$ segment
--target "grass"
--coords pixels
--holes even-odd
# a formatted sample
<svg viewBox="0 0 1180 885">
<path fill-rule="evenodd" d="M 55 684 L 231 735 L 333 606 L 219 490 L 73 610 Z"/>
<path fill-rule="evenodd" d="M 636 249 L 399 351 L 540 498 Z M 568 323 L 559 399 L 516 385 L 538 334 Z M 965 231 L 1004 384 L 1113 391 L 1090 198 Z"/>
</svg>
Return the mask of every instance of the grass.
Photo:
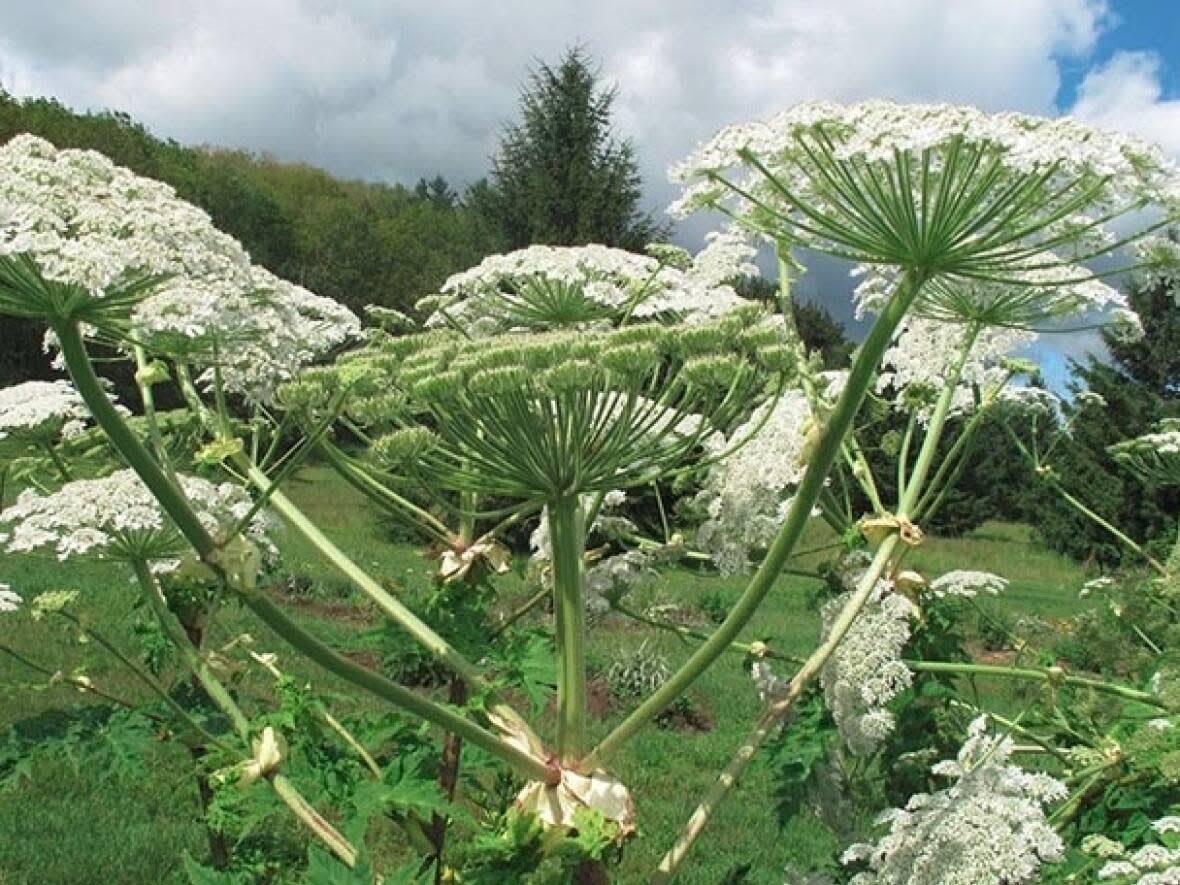
<svg viewBox="0 0 1180 885">
<path fill-rule="evenodd" d="M 100 779 L 63 754 L 36 754 L 29 778 L 0 799 L 0 885 L 65 885 L 184 882 L 180 854 L 204 855 L 204 838 L 186 753 L 170 743 L 151 746 L 142 778 Z M 728 655 L 693 687 L 692 698 L 716 723 L 710 732 L 688 733 L 649 727 L 625 749 L 613 766 L 636 795 L 642 836 L 628 846 L 619 882 L 639 883 L 646 877 L 755 719 L 759 706 L 738 654 Z M 768 767 L 758 758 L 710 826 L 678 882 L 688 885 L 716 885 L 737 866 L 750 864 L 749 883 L 780 883 L 788 861 L 806 869 L 831 853 L 832 836 L 816 819 L 800 815 L 780 830 L 771 802 Z M 962 540 L 931 539 L 914 552 L 909 564 L 932 575 L 954 568 L 991 570 L 1009 577 L 1012 583 L 1001 604 L 1008 613 L 1060 618 L 1077 609 L 1076 591 L 1084 578 L 1077 564 L 1035 548 L 1025 527 L 989 523 Z M 434 567 L 413 548 L 388 541 L 388 526 L 353 492 L 319 467 L 304 470 L 290 485 L 290 495 L 357 561 L 394 585 L 425 585 Z M 51 558 L 6 556 L 0 559 L 0 578 L 28 598 L 48 589 L 77 588 L 84 594 L 80 609 L 87 621 L 128 648 L 135 647 L 128 634 L 137 618 L 136 594 L 123 570 L 110 564 L 55 561 Z M 30 736 L 56 734 L 103 708 L 90 697 L 63 686 L 44 688 L 44 680 L 0 654 L 0 733 L 10 727 Z M 0 641 L 65 673 L 86 661 L 88 675 L 102 687 L 128 697 L 142 696 L 133 680 L 51 619 L 36 622 L 21 614 L 0 617 Z M 805 653 L 817 639 L 817 617 L 808 604 L 810 579 L 794 576 L 781 579 L 747 632 L 747 638 L 771 637 L 784 649 Z M 675 568 L 638 592 L 637 605 L 664 602 L 694 605 L 709 593 L 729 604 L 739 595 L 744 581 Z M 611 621 L 593 630 L 589 659 L 603 664 L 647 638 L 677 664 L 692 648 L 673 636 Z M 318 591 L 351 606 L 357 598 L 300 538 L 289 537 L 283 546 L 287 568 L 315 580 Z M 216 627 L 222 640 L 249 630 L 263 648 L 283 652 L 282 644 L 241 611 L 227 610 Z M 341 618 L 322 612 L 300 616 L 331 642 L 355 630 L 355 617 Z M 292 669 L 326 689 L 341 689 L 329 677 L 287 660 Z M 624 713 L 617 709 L 594 719 L 595 737 L 603 735 Z M 526 591 L 517 577 L 505 581 L 505 595 L 517 599 Z M 823 542 L 820 533 L 803 545 Z"/>
</svg>

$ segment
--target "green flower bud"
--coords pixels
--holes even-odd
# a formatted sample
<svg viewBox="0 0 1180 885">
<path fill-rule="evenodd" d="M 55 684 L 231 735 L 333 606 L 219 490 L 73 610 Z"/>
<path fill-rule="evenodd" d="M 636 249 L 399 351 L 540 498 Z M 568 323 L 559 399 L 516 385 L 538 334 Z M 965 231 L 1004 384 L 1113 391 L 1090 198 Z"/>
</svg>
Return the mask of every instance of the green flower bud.
<svg viewBox="0 0 1180 885">
<path fill-rule="evenodd" d="M 417 426 L 403 428 L 381 436 L 372 445 L 371 452 L 375 460 L 387 467 L 399 467 L 416 462 L 440 443 L 435 432 L 423 427 Z"/>
</svg>

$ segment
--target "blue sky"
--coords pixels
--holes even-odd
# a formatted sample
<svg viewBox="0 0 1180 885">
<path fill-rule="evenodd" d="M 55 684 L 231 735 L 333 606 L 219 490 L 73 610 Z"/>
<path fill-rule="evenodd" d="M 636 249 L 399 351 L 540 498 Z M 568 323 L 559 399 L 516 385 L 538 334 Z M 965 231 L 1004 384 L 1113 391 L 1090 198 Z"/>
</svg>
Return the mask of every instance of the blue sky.
<svg viewBox="0 0 1180 885">
<path fill-rule="evenodd" d="M 1111 24 L 1099 34 L 1093 54 L 1084 59 L 1063 59 L 1060 66 L 1062 78 L 1057 103 L 1060 108 L 1069 108 L 1076 99 L 1077 89 L 1088 70 L 1106 63 L 1119 51 L 1152 51 L 1161 58 L 1160 81 L 1165 99 L 1180 96 L 1180 3 L 1175 0 L 1118 0 L 1111 5 Z"/>
</svg>

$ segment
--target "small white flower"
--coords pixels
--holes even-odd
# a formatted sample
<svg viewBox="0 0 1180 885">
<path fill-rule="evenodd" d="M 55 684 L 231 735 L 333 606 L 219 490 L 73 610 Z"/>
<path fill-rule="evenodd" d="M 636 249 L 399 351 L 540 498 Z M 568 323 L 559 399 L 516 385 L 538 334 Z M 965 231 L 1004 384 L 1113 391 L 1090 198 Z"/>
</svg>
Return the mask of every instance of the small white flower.
<svg viewBox="0 0 1180 885">
<path fill-rule="evenodd" d="M 1061 859 L 1064 845 L 1045 818 L 1044 805 L 1067 797 L 1066 786 L 1048 775 L 1027 772 L 1009 762 L 1015 744 L 1008 738 L 988 736 L 983 716 L 971 724 L 968 737 L 957 757 L 934 766 L 933 774 L 953 779 L 951 785 L 935 793 L 913 795 L 905 807 L 884 812 L 877 822 L 889 825 L 889 832 L 876 843 L 852 845 L 843 856 L 844 863 L 867 862 L 870 869 L 853 877 L 851 885 L 971 885 L 1001 882 L 1016 885 L 1033 882 L 1041 865 Z"/>
<path fill-rule="evenodd" d="M 11 590 L 10 585 L 4 583 L 0 583 L 0 613 L 7 613 L 16 611 L 23 602 L 22 596 Z"/>
<path fill-rule="evenodd" d="M 1006 589 L 1009 584 L 1008 580 L 992 573 L 967 570 L 954 570 L 941 576 L 929 584 L 928 591 L 936 597 L 955 596 L 970 598 L 982 593 L 984 594 L 997 595 Z"/>
</svg>

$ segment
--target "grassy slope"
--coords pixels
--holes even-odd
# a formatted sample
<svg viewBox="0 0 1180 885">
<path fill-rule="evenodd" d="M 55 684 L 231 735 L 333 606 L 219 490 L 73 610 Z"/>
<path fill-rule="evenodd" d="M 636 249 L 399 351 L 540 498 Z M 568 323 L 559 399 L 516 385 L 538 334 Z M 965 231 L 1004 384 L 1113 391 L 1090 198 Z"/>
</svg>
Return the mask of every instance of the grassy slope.
<svg viewBox="0 0 1180 885">
<path fill-rule="evenodd" d="M 181 881 L 177 859 L 184 848 L 201 858 L 204 844 L 185 753 L 174 746 L 158 745 L 147 778 L 137 783 L 102 782 L 64 758 L 40 759 L 32 781 L 0 799 L 0 885 L 66 883 L 148 883 Z M 618 758 L 615 766 L 637 796 L 642 838 L 629 846 L 621 881 L 641 883 L 742 737 L 757 713 L 757 702 L 738 655 L 730 655 L 694 687 L 694 699 L 710 711 L 717 725 L 711 732 L 690 735 L 649 727 Z M 736 864 L 753 864 L 752 883 L 779 883 L 788 860 L 805 867 L 831 849 L 825 829 L 808 818 L 797 818 L 780 832 L 769 799 L 766 767 L 756 760 L 747 776 L 722 807 L 681 879 L 685 885 L 716 885 Z M 967 539 L 929 542 L 913 554 L 912 564 L 932 574 L 958 567 L 997 571 L 1013 579 L 1004 607 L 1049 618 L 1066 616 L 1075 604 L 1080 571 L 1074 564 L 1030 547 L 1025 529 L 990 524 Z M 291 492 L 336 540 L 373 573 L 400 582 L 426 581 L 430 566 L 407 546 L 386 544 L 379 521 L 349 490 L 313 468 L 292 485 Z M 7 556 L 0 559 L 0 582 L 8 582 L 28 598 L 45 589 L 82 588 L 86 615 L 110 636 L 123 636 L 134 618 L 135 593 L 120 569 L 111 566 Z M 36 678 L 0 654 L 0 729 L 15 725 L 25 731 L 61 729 L 91 700 L 64 687 L 32 693 L 18 687 Z M 808 579 L 797 577 L 782 579 L 748 633 L 751 637 L 771 636 L 791 650 L 805 651 L 816 637 L 817 619 L 806 605 Z M 58 626 L 12 615 L 0 618 L 0 640 L 63 670 L 82 658 L 101 661 L 92 651 L 74 646 Z M 641 593 L 641 602 L 691 602 L 710 589 L 732 602 L 743 582 L 677 570 Z M 610 624 L 594 631 L 590 659 L 602 662 L 642 641 L 650 632 Z M 327 582 L 338 582 L 297 538 L 289 538 L 285 551 L 290 570 Z M 88 671 L 98 684 L 127 696 L 138 696 L 138 687 L 115 667 L 96 664 Z M 219 626 L 226 637 L 248 629 L 259 637 L 262 648 L 283 649 L 244 615 L 230 611 Z M 676 662 L 689 650 L 673 637 L 651 637 Z M 315 626 L 328 638 L 350 627 L 322 621 Z M 602 734 L 621 714 L 610 714 L 594 723 Z"/>
</svg>

